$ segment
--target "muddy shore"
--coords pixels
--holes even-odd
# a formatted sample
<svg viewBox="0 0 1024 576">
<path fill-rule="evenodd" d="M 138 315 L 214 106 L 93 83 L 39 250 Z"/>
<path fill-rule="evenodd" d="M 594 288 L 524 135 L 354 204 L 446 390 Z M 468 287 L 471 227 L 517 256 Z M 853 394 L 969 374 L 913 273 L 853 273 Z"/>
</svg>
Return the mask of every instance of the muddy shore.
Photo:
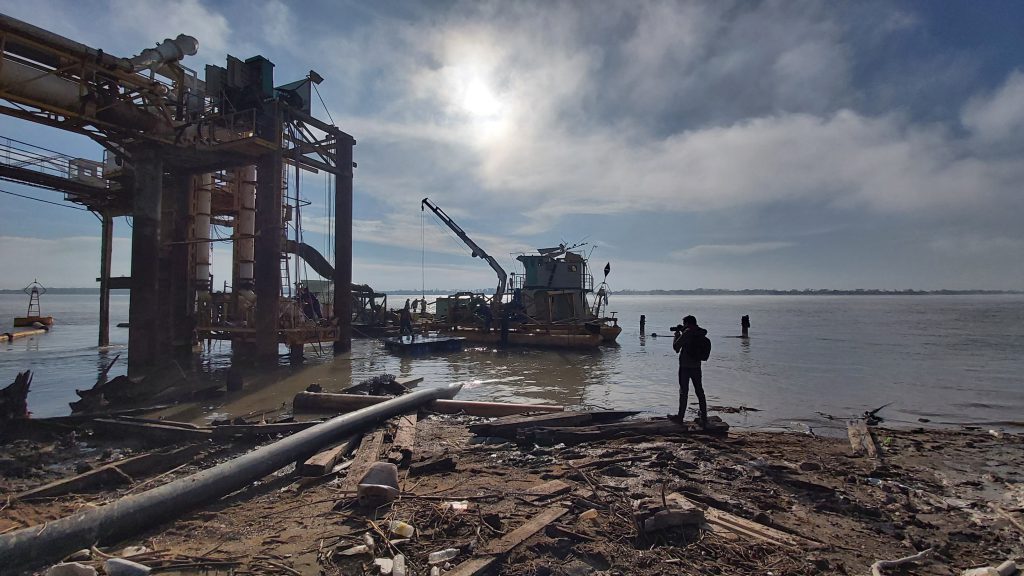
<svg viewBox="0 0 1024 576">
<path fill-rule="evenodd" d="M 479 555 L 522 525 L 553 510 L 558 516 L 500 555 L 482 573 L 510 575 L 577 574 L 866 574 L 874 561 L 904 557 L 929 548 L 934 552 L 925 560 L 888 571 L 894 574 L 957 574 L 970 567 L 995 565 L 1024 555 L 1024 441 L 1020 436 L 979 430 L 873 429 L 881 451 L 877 458 L 853 454 L 847 440 L 792 433 L 744 431 L 721 436 L 696 434 L 648 435 L 548 446 L 472 434 L 467 427 L 487 419 L 421 413 L 410 463 L 445 456 L 447 465 L 411 477 L 407 467 L 400 471 L 401 497 L 378 509 L 361 509 L 347 487 L 345 470 L 304 480 L 292 465 L 214 503 L 121 542 L 103 544 L 81 562 L 101 569 L 105 554 L 116 555 L 127 546 L 143 546 L 148 550 L 132 558 L 162 574 L 378 574 L 375 558 L 405 557 L 408 574 L 430 574 L 429 553 L 454 548 L 454 557 L 439 565 L 441 573 Z M 181 442 L 107 434 L 84 423 L 25 426 L 7 436 L 0 450 L 0 533 L 36 525 L 149 488 L 221 462 L 274 439 L 199 442 L 195 457 L 170 470 L 111 480 L 61 496 L 19 500 L 13 496 L 48 483 Z M 717 530 L 707 522 L 647 532 L 638 520 L 638 507 L 664 501 L 665 494 L 678 495 L 697 506 L 772 529 L 765 538 Z M 394 519 L 415 527 L 415 536 L 406 539 L 387 530 Z M 370 553 L 343 554 L 363 544 L 368 534 L 374 539 Z M 390 431 L 378 455 L 387 454 Z"/>
</svg>

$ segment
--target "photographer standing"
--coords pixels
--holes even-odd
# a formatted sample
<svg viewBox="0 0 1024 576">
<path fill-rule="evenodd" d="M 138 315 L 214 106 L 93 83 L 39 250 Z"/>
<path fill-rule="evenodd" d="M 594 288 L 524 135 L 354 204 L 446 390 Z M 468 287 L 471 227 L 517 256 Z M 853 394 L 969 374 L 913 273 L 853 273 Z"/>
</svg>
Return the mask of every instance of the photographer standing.
<svg viewBox="0 0 1024 576">
<path fill-rule="evenodd" d="M 707 408 L 705 395 L 702 385 L 702 377 L 701 362 L 708 359 L 710 352 L 710 340 L 706 338 L 707 330 L 699 327 L 695 316 L 689 315 L 683 318 L 681 326 L 676 328 L 673 343 L 673 348 L 679 355 L 679 370 L 678 375 L 680 391 L 679 400 L 679 410 L 676 420 L 681 423 L 685 420 L 685 413 L 688 401 L 689 380 L 692 380 L 699 403 L 699 421 L 702 428 L 707 428 Z"/>
</svg>

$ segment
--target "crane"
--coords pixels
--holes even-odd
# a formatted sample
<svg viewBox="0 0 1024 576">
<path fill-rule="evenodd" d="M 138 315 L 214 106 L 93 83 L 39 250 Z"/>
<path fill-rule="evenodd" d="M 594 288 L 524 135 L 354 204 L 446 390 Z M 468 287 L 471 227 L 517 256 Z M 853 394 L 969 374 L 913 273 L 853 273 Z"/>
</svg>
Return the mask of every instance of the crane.
<svg viewBox="0 0 1024 576">
<path fill-rule="evenodd" d="M 433 213 L 453 231 L 465 244 L 471 248 L 473 257 L 478 257 L 486 261 L 498 276 L 498 284 L 492 302 L 492 307 L 496 307 L 500 305 L 506 288 L 507 274 L 494 258 L 488 254 L 467 235 L 443 210 L 431 202 L 428 198 L 424 198 L 421 202 L 421 212 L 424 206 L 431 209 Z"/>
</svg>

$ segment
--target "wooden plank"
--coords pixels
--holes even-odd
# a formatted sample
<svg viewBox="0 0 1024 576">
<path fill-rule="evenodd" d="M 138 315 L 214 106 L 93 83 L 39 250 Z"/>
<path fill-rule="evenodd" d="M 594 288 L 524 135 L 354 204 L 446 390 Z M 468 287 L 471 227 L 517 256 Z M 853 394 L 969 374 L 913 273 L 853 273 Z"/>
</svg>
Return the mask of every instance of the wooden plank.
<svg viewBox="0 0 1024 576">
<path fill-rule="evenodd" d="M 300 467 L 300 475 L 307 477 L 317 477 L 325 475 L 331 472 L 340 459 L 345 457 L 361 439 L 361 435 L 355 435 L 346 439 L 340 443 L 318 453 L 306 460 Z"/>
<path fill-rule="evenodd" d="M 380 426 L 373 432 L 363 436 L 358 449 L 353 459 L 352 465 L 348 468 L 342 490 L 356 492 L 359 481 L 373 463 L 378 461 L 384 437 L 384 428 Z"/>
<path fill-rule="evenodd" d="M 514 415 L 501 418 L 494 421 L 469 425 L 470 432 L 483 436 L 494 436 L 508 438 L 515 438 L 516 431 L 522 428 L 526 428 L 542 426 L 576 426 L 593 422 L 592 416 L 585 412 L 556 412 L 530 416 Z"/>
<path fill-rule="evenodd" d="M 424 380 L 424 377 L 415 377 L 411 376 L 407 377 L 396 378 L 395 382 L 407 388 L 413 387 L 420 383 Z"/>
<path fill-rule="evenodd" d="M 274 435 L 281 434 L 290 434 L 307 429 L 316 425 L 323 423 L 322 421 L 306 421 L 300 422 L 257 424 L 227 425 L 221 425 L 212 427 L 212 433 L 214 438 L 227 438 L 245 436 Z"/>
<path fill-rule="evenodd" d="M 484 554 L 505 554 L 566 513 L 568 509 L 557 507 L 545 510 L 519 527 L 498 539 L 489 543 L 484 549 Z"/>
<path fill-rule="evenodd" d="M 445 576 L 479 576 L 485 573 L 493 564 L 497 562 L 497 557 L 491 556 L 485 557 L 477 557 L 471 558 L 457 565 L 450 571 L 445 572 Z"/>
<path fill-rule="evenodd" d="M 819 543 L 796 535 L 790 534 L 709 506 L 697 503 L 678 493 L 672 493 L 665 498 L 680 505 L 696 505 L 704 510 L 706 523 L 717 533 L 730 533 L 746 539 L 758 540 L 781 546 L 786 546 L 800 549 L 821 547 Z"/>
<path fill-rule="evenodd" d="M 58 480 L 16 495 L 15 499 L 26 499 L 50 497 L 86 490 L 105 485 L 131 483 L 134 476 L 167 470 L 193 459 L 203 448 L 198 445 L 181 447 L 170 451 L 148 453 L 116 461 L 75 476 Z"/>
<path fill-rule="evenodd" d="M 527 495 L 524 496 L 524 499 L 531 502 L 542 499 L 548 498 L 568 492 L 573 486 L 561 480 L 555 479 L 533 487 L 527 490 Z"/>
<path fill-rule="evenodd" d="M 878 448 L 875 440 L 870 430 L 867 426 L 865 420 L 850 420 L 848 423 L 848 436 L 853 450 L 855 454 L 866 454 L 872 458 L 878 458 L 879 454 Z"/>
<path fill-rule="evenodd" d="M 476 416 L 498 417 L 533 412 L 564 412 L 564 405 L 522 404 L 445 400 L 437 400 L 426 405 L 423 409 L 440 413 L 452 414 L 463 413 Z M 293 406 L 295 410 L 339 412 L 348 412 L 371 406 L 390 399 L 384 396 L 369 396 L 365 395 L 300 392 L 294 397 Z"/>
<path fill-rule="evenodd" d="M 398 424 L 388 456 L 388 461 L 392 462 L 399 465 L 407 464 L 412 457 L 416 434 L 416 429 L 418 417 L 416 412 L 398 417 Z"/>
<path fill-rule="evenodd" d="M 122 435 L 126 437 L 145 437 L 168 442 L 189 442 L 209 439 L 212 435 L 211 429 L 190 429 L 158 424 L 132 422 L 101 418 L 90 421 L 95 432 Z"/>
</svg>

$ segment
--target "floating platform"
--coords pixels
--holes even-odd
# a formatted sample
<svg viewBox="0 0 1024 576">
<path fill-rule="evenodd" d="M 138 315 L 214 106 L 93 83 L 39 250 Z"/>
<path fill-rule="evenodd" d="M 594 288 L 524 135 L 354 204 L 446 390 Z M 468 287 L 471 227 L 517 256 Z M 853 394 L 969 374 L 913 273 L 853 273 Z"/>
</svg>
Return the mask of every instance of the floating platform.
<svg viewBox="0 0 1024 576">
<path fill-rule="evenodd" d="M 456 352 L 462 350 L 465 338 L 449 336 L 424 336 L 418 335 L 412 338 L 408 337 L 390 337 L 384 339 L 385 348 L 392 352 L 403 354 L 427 354 L 437 352 Z"/>
<path fill-rule="evenodd" d="M 546 348 L 592 349 L 599 348 L 602 342 L 602 337 L 599 333 L 550 330 L 543 331 L 509 330 L 506 345 L 519 347 Z M 500 330 L 485 331 L 460 327 L 455 329 L 445 329 L 443 333 L 455 335 L 472 343 L 493 346 L 499 346 L 503 344 Z"/>
<path fill-rule="evenodd" d="M 30 327 L 37 323 L 41 324 L 48 327 L 53 325 L 54 321 L 52 316 L 28 316 L 24 317 L 14 317 L 13 327 Z"/>
</svg>

